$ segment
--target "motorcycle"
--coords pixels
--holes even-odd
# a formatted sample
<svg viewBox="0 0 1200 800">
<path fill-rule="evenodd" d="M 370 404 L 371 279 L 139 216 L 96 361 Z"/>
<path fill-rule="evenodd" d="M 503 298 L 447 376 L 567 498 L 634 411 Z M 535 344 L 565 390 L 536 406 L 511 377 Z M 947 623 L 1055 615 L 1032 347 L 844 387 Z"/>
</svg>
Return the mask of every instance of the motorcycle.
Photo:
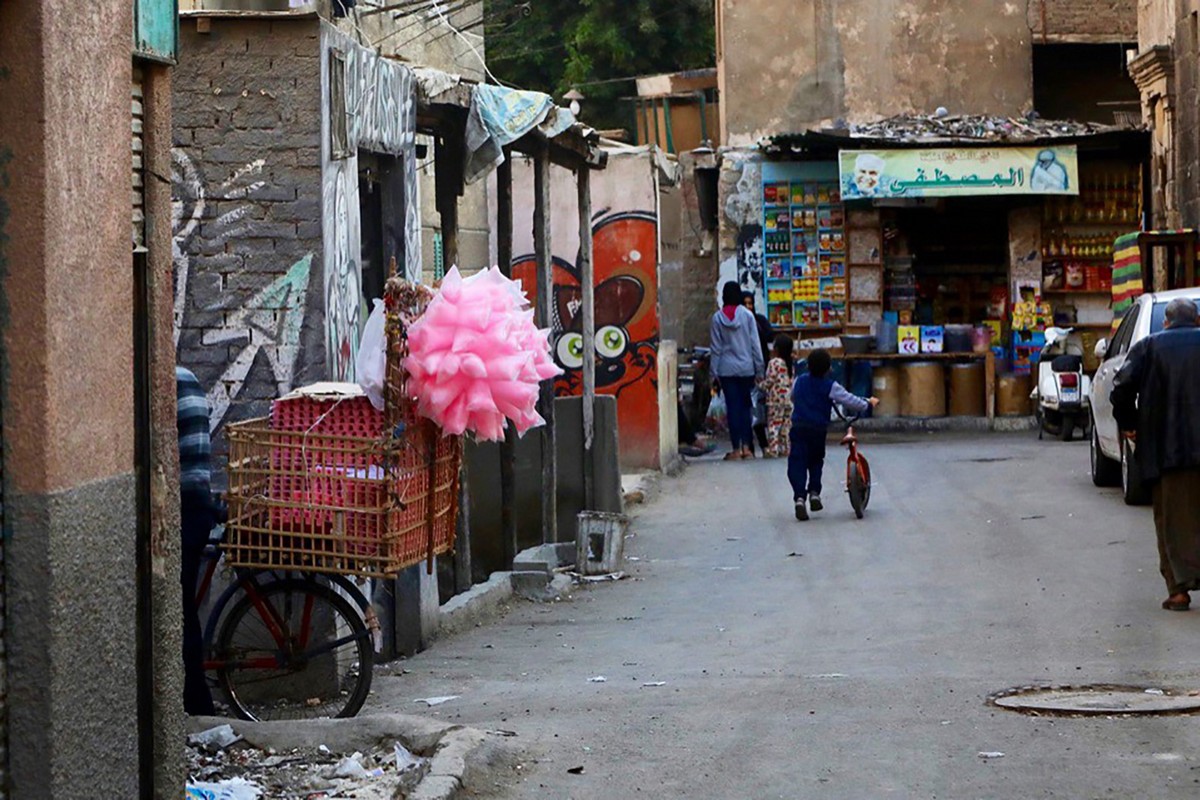
<svg viewBox="0 0 1200 800">
<path fill-rule="evenodd" d="M 1076 428 L 1086 431 L 1090 417 L 1090 377 L 1084 372 L 1082 346 L 1071 339 L 1072 329 L 1050 328 L 1045 331 L 1045 343 L 1039 355 L 1036 387 L 1031 394 L 1039 427 L 1039 440 L 1046 433 L 1059 436 L 1063 442 L 1071 442 Z"/>
</svg>

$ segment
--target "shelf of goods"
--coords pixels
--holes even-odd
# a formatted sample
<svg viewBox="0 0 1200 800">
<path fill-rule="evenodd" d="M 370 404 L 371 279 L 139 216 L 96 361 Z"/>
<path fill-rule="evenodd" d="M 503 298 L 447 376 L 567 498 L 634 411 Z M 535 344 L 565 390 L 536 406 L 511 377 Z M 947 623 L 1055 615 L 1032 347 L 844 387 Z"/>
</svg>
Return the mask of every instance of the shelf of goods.
<svg viewBox="0 0 1200 800">
<path fill-rule="evenodd" d="M 768 317 L 772 324 L 783 328 L 810 329 L 840 329 L 844 325 L 847 289 L 845 214 L 836 177 L 826 178 L 796 176 L 789 180 L 769 178 L 764 170 L 763 211 L 765 286 Z"/>
</svg>

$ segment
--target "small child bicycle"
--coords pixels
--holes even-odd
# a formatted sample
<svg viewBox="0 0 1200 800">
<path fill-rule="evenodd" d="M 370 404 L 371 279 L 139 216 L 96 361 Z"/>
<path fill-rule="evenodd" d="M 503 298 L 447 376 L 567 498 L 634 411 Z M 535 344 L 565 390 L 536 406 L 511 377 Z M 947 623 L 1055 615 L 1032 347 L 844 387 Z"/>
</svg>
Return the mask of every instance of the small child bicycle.
<svg viewBox="0 0 1200 800">
<path fill-rule="evenodd" d="M 848 449 L 846 480 L 846 490 L 857 519 L 862 519 L 870 500 L 871 488 L 870 468 L 867 459 L 858 449 L 858 441 L 853 425 L 861 418 L 857 416 L 847 418 L 838 413 L 848 423 L 847 431 L 840 444 Z"/>
</svg>

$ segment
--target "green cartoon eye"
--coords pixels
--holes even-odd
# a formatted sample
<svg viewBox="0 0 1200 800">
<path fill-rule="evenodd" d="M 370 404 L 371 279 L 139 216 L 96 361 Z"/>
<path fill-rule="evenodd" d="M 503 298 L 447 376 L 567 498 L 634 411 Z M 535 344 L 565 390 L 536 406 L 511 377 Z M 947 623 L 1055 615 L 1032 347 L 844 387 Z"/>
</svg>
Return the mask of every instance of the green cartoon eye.
<svg viewBox="0 0 1200 800">
<path fill-rule="evenodd" d="M 568 332 L 559 338 L 556 349 L 558 361 L 562 367 L 569 369 L 577 369 L 583 366 L 583 336 L 577 332 Z"/>
<path fill-rule="evenodd" d="M 628 341 L 628 335 L 621 328 L 614 326 L 607 326 L 597 331 L 595 345 L 597 353 L 603 357 L 610 358 L 618 358 L 625 352 Z"/>
</svg>

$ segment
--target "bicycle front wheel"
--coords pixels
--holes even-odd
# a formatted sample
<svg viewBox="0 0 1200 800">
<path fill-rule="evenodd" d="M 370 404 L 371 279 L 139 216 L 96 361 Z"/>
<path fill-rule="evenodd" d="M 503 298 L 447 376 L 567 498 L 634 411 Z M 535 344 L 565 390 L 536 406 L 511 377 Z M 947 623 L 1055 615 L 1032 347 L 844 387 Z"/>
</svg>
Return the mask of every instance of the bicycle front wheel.
<svg viewBox="0 0 1200 800">
<path fill-rule="evenodd" d="M 850 465 L 849 484 L 849 495 L 851 504 L 857 518 L 862 520 L 869 500 L 870 489 L 867 477 L 862 468 L 860 463 L 855 462 Z"/>
<path fill-rule="evenodd" d="M 250 584 L 221 625 L 213 652 L 219 683 L 238 717 L 261 721 L 355 716 L 368 696 L 372 677 L 373 656 L 371 635 L 359 612 L 342 596 L 324 584 L 304 579 L 285 579 L 259 586 Z"/>
</svg>

